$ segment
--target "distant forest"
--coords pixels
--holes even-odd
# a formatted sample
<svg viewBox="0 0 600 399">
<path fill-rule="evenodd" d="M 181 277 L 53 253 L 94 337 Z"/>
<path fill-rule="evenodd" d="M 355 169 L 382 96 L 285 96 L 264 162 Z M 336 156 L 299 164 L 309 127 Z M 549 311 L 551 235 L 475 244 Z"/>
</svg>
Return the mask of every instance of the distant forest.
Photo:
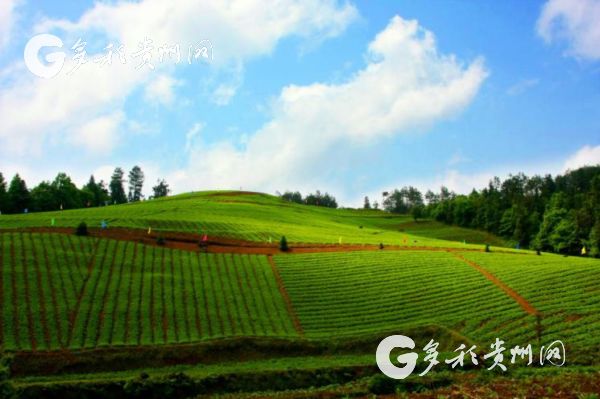
<svg viewBox="0 0 600 399">
<path fill-rule="evenodd" d="M 415 187 L 409 187 L 383 193 L 383 205 L 386 212 L 411 213 L 416 219 L 423 217 L 434 219 L 447 224 L 484 230 L 515 241 L 521 247 L 566 254 L 579 254 L 600 257 L 600 166 L 585 167 L 554 177 L 550 175 L 529 177 L 523 174 L 511 175 L 505 181 L 496 177 L 491 180 L 486 188 L 474 190 L 468 195 L 457 195 L 443 186 L 438 194 L 428 190 L 424 197 Z M 365 207 L 368 207 L 368 198 L 365 198 Z"/>
<path fill-rule="evenodd" d="M 103 181 L 97 182 L 92 174 L 87 184 L 80 188 L 77 187 L 69 176 L 64 173 L 59 173 L 53 181 L 43 181 L 31 190 L 27 188 L 27 183 L 17 174 L 7 183 L 2 173 L 0 171 L 0 214 L 7 214 L 74 209 L 88 207 L 93 207 L 139 201 L 145 198 L 142 193 L 145 178 L 142 169 L 138 166 L 134 166 L 128 174 L 128 180 L 125 179 L 125 173 L 121 167 L 116 167 L 108 184 Z M 155 198 L 167 196 L 171 190 L 165 180 L 159 180 L 156 185 L 152 187 L 153 194 L 151 198 Z M 125 188 L 125 183 L 128 183 L 128 192 Z"/>
<path fill-rule="evenodd" d="M 522 248 L 529 248 L 565 254 L 580 254 L 600 257 L 600 166 L 590 166 L 571 171 L 554 177 L 550 175 L 529 177 L 523 174 L 512 175 L 504 180 L 494 177 L 484 189 L 472 191 L 469 195 L 456 194 L 443 186 L 438 193 L 428 191 L 423 195 L 418 189 L 409 186 L 382 193 L 382 209 L 390 213 L 411 214 L 415 220 L 428 218 L 452 225 L 483 230 L 514 241 Z M 29 191 L 25 182 L 17 173 L 8 184 L 0 172 L 0 212 L 4 214 L 80 208 L 139 201 L 143 199 L 144 172 L 137 166 L 133 166 L 126 181 L 124 170 L 116 168 L 109 183 L 96 182 L 92 175 L 87 184 L 79 189 L 66 174 L 60 172 L 53 181 L 44 181 Z M 338 204 L 334 196 L 317 191 L 304 197 L 298 192 L 286 192 L 278 195 L 284 200 L 301 204 L 337 208 Z M 168 184 L 160 179 L 153 188 L 152 198 L 164 197 L 170 193 Z M 379 209 L 380 205 L 365 196 L 363 209 Z"/>
</svg>

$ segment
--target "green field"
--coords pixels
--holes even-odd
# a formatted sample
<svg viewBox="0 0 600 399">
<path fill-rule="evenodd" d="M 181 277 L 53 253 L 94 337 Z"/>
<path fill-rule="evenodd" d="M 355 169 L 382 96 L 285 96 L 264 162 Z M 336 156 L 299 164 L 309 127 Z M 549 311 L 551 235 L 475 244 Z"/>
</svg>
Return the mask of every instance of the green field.
<svg viewBox="0 0 600 399">
<path fill-rule="evenodd" d="M 250 255 L 204 254 L 165 249 L 128 242 L 53 234 L 36 234 L 11 233 L 0 235 L 2 258 L 2 307 L 4 348 L 11 350 L 53 350 L 63 348 L 91 348 L 108 346 L 169 344 L 241 336 L 270 336 L 285 337 L 298 335 L 291 322 L 266 257 Z"/>
<path fill-rule="evenodd" d="M 91 227 L 99 228 L 104 219 L 110 227 L 138 228 L 146 230 L 150 227 L 155 231 L 169 231 L 197 233 L 211 236 L 262 242 L 276 240 L 285 235 L 288 241 L 295 243 L 339 243 L 340 237 L 343 243 L 370 244 L 446 246 L 463 246 L 463 240 L 467 240 L 467 245 L 488 243 L 500 246 L 505 244 L 503 240 L 493 237 L 486 233 L 453 227 L 449 230 L 442 230 L 440 223 L 435 223 L 435 228 L 423 229 L 413 234 L 409 228 L 406 232 L 402 224 L 412 220 L 411 216 L 391 215 L 381 211 L 365 210 L 333 209 L 289 203 L 270 195 L 254 193 L 218 192 L 203 192 L 123 205 L 55 212 L 50 212 L 15 215 L 0 215 L 0 229 L 31 227 L 50 227 L 53 218 L 56 227 L 75 227 L 83 220 Z"/>
<path fill-rule="evenodd" d="M 406 216 L 394 216 L 378 211 L 336 210 L 291 204 L 263 194 L 199 193 L 136 204 L 42 214 L 0 216 L 0 340 L 5 351 L 13 353 L 20 386 L 35 390 L 39 384 L 105 384 L 137 377 L 141 370 L 156 370 L 160 376 L 179 371 L 204 381 L 218 375 L 237 373 L 271 373 L 272 378 L 281 378 L 287 367 L 297 367 L 308 382 L 319 368 L 340 371 L 322 382 L 344 381 L 344 371 L 355 377 L 376 371 L 372 358 L 377 341 L 388 334 L 412 334 L 420 348 L 431 338 L 441 341 L 440 351 L 452 352 L 461 342 L 475 344 L 484 352 L 497 336 L 508 345 L 546 344 L 558 338 L 566 343 L 570 363 L 598 364 L 586 351 L 600 347 L 597 330 L 600 325 L 600 260 L 568 257 L 497 248 L 508 243 L 475 230 L 447 228 L 430 221 L 415 222 Z M 107 219 L 110 230 L 119 227 L 208 234 L 214 237 L 244 239 L 243 246 L 229 253 L 207 253 L 195 245 L 177 249 L 148 240 L 81 237 L 64 230 L 42 231 L 34 227 L 47 227 L 53 217 L 57 227 L 75 227 L 82 219 L 92 227 Z M 252 245 L 285 234 L 292 243 L 335 244 L 335 252 L 280 253 L 273 256 L 252 253 Z M 397 245 L 393 248 L 363 247 L 355 244 L 376 244 Z M 483 252 L 483 242 L 493 244 L 491 253 Z M 243 360 L 234 367 L 236 356 Z"/>
</svg>

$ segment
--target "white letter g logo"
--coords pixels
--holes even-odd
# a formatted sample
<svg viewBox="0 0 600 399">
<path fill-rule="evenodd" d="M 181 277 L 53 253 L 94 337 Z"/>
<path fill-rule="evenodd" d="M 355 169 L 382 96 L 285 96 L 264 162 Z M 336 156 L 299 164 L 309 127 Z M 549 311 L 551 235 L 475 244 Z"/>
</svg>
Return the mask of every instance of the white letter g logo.
<svg viewBox="0 0 600 399">
<path fill-rule="evenodd" d="M 415 368 L 418 356 L 415 352 L 399 355 L 397 359 L 400 364 L 407 364 L 403 367 L 398 367 L 393 364 L 390 359 L 390 354 L 394 348 L 401 348 L 414 349 L 415 345 L 414 341 L 410 338 L 402 335 L 392 335 L 382 340 L 378 346 L 376 353 L 376 361 L 379 368 L 386 376 L 395 379 L 403 379 L 409 376 Z"/>
<path fill-rule="evenodd" d="M 65 57 L 65 53 L 61 51 L 48 54 L 45 58 L 49 65 L 43 63 L 38 59 L 40 50 L 45 47 L 57 47 L 62 48 L 63 44 L 62 40 L 56 36 L 49 34 L 40 34 L 31 38 L 25 46 L 24 55 L 24 60 L 27 67 L 36 76 L 48 79 L 57 75 L 61 70 L 64 64 Z"/>
</svg>

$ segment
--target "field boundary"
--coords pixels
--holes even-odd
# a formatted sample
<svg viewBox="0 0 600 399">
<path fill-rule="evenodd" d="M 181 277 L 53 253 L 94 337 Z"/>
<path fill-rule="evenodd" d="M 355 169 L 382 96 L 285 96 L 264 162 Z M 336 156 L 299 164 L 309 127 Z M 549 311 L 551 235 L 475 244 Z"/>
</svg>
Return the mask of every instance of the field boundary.
<svg viewBox="0 0 600 399">
<path fill-rule="evenodd" d="M 473 261 L 466 258 L 460 254 L 455 252 L 452 252 L 455 257 L 460 260 L 472 267 L 480 273 L 495 285 L 502 290 L 519 304 L 524 311 L 531 315 L 536 316 L 540 315 L 540 312 L 529 302 L 517 292 L 493 274 L 477 263 Z"/>
<path fill-rule="evenodd" d="M 209 238 L 207 242 L 202 241 L 203 235 L 191 233 L 168 231 L 153 232 L 149 235 L 147 230 L 131 228 L 112 227 L 107 229 L 93 228 L 88 228 L 88 235 L 92 237 L 134 242 L 156 247 L 194 252 L 213 253 L 223 253 L 269 255 L 281 254 L 286 255 L 329 252 L 378 251 L 424 251 L 447 252 L 484 252 L 484 248 L 465 248 L 455 247 L 412 245 L 384 245 L 382 249 L 381 245 L 369 244 L 338 244 L 316 243 L 291 243 L 288 251 L 280 251 L 278 243 L 270 243 L 235 239 L 214 236 Z M 30 227 L 24 228 L 0 229 L 0 233 L 8 233 L 12 232 L 21 233 L 29 232 L 63 234 L 71 235 L 75 232 L 73 228 L 53 227 Z M 507 253 L 517 255 L 530 255 L 523 251 L 518 252 L 494 247 L 494 253 Z M 162 243 L 158 244 L 158 237 L 163 238 Z"/>
<path fill-rule="evenodd" d="M 296 331 L 300 337 L 304 337 L 304 333 L 303 328 L 297 315 L 294 309 L 291 299 L 288 294 L 273 257 L 274 256 L 270 255 L 266 257 L 272 269 L 279 291 L 286 306 L 287 311 L 289 316 L 292 320 L 294 327 Z"/>
</svg>

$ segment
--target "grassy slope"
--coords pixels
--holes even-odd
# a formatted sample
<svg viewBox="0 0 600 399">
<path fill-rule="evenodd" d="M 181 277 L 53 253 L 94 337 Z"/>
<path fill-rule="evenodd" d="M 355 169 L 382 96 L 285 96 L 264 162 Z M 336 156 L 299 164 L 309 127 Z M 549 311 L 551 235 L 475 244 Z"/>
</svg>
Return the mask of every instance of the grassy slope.
<svg viewBox="0 0 600 399">
<path fill-rule="evenodd" d="M 342 243 L 389 244 L 401 245 L 460 246 L 465 238 L 468 244 L 489 242 L 493 245 L 504 245 L 504 241 L 478 231 L 449 227 L 442 229 L 442 225 L 433 222 L 406 227 L 411 220 L 408 216 L 392 215 L 379 211 L 332 209 L 294 204 L 266 194 L 231 192 L 202 192 L 181 195 L 139 203 L 57 212 L 35 213 L 24 215 L 0 215 L 0 228 L 11 228 L 41 226 L 48 227 L 53 218 L 56 226 L 74 227 L 81 221 L 86 221 L 90 227 L 99 227 L 102 220 L 108 221 L 110 227 L 127 227 L 160 230 L 185 231 L 255 241 L 277 240 L 285 234 L 289 242 L 338 243 L 341 236 Z"/>
<path fill-rule="evenodd" d="M 497 336 L 516 344 L 535 343 L 534 318 L 526 314 L 513 301 L 474 270 L 447 253 L 431 252 L 390 251 L 293 255 L 275 257 L 295 310 L 309 339 L 322 339 L 404 331 L 422 326 L 439 324 L 458 332 L 478 344 L 488 344 Z M 190 194 L 136 204 L 41 214 L 0 216 L 0 229 L 49 225 L 50 219 L 55 218 L 57 226 L 75 226 L 82 220 L 97 226 L 103 218 L 112 226 L 200 232 L 212 235 L 260 241 L 286 234 L 291 242 L 331 243 L 342 237 L 344 243 L 376 243 L 418 245 L 464 248 L 462 242 L 501 245 L 505 242 L 481 232 L 441 225 L 430 221 L 415 223 L 407 216 L 394 216 L 376 211 L 336 210 L 285 203 L 275 197 L 259 194 L 234 195 L 222 192 Z M 74 339 L 85 347 L 137 344 L 141 342 L 120 339 L 126 317 L 135 319 L 143 309 L 127 309 L 127 291 L 146 299 L 136 282 L 143 274 L 146 287 L 155 286 L 154 298 L 159 326 L 137 325 L 132 331 L 148 344 L 186 342 L 231 335 L 236 322 L 244 326 L 240 335 L 253 335 L 251 323 L 268 330 L 266 302 L 245 301 L 255 315 L 240 319 L 246 310 L 236 290 L 253 289 L 237 282 L 253 284 L 247 275 L 237 278 L 232 270 L 251 264 L 224 261 L 229 271 L 219 268 L 203 272 L 187 252 L 166 250 L 157 258 L 166 260 L 166 270 L 162 270 L 162 261 L 150 262 L 156 250 L 139 245 L 134 257 L 133 245 L 102 240 L 99 245 L 108 254 L 117 249 L 114 262 L 107 254 L 104 260 L 94 260 L 106 274 L 90 275 L 90 282 L 99 281 L 98 291 L 82 298 L 82 310 L 90 320 Z M 68 333 L 69 312 L 76 306 L 78 290 L 85 280 L 92 244 L 85 239 L 47 234 L 1 234 L 4 345 L 27 349 L 27 340 L 17 345 L 13 337 L 15 319 L 20 326 L 21 337 L 34 334 L 40 349 L 57 347 L 59 330 L 64 340 Z M 595 332 L 598 326 L 597 261 L 545 255 L 541 257 L 504 254 L 464 253 L 465 257 L 481 264 L 521 294 L 542 312 L 545 338 L 564 339 L 569 349 L 583 350 L 599 345 Z M 182 309 L 193 312 L 193 307 L 179 295 L 192 289 L 194 280 L 184 277 L 191 269 L 207 274 L 194 281 L 201 284 L 220 279 L 233 294 L 220 296 L 206 288 L 211 301 L 208 311 L 201 315 L 201 323 L 224 321 L 223 331 L 213 335 L 194 334 L 189 326 L 176 335 L 171 325 L 185 325 Z M 117 319 L 103 321 L 99 332 L 94 327 L 106 312 L 101 307 L 104 292 L 108 292 L 106 307 Z M 157 337 L 163 337 L 160 322 L 167 316 L 166 340 L 154 342 L 150 337 L 153 328 Z M 40 322 L 45 315 L 51 333 L 47 344 Z M 171 281 L 165 292 L 166 311 L 162 307 L 163 295 L 158 281 Z M 327 358 L 307 359 L 307 366 L 329 364 Z M 343 364 L 364 363 L 364 357 L 340 358 Z M 249 369 L 269 367 L 269 361 L 248 362 Z M 195 369 L 182 367 L 189 373 L 211 373 L 211 368 Z M 65 299 L 54 304 L 51 294 L 54 290 Z M 107 374 L 90 378 L 122 378 L 130 373 L 119 376 Z M 185 278 L 175 277 L 170 270 L 171 258 L 175 261 L 174 271 Z M 36 322 L 29 328 L 28 308 Z M 151 264 L 161 269 L 142 273 Z M 115 294 L 116 286 L 128 287 Z M 118 340 L 109 340 L 111 330 Z M 276 299 L 273 285 L 268 291 Z M 273 330 L 265 335 L 281 336 Z M 148 259 L 141 261 L 140 253 L 146 254 Z M 13 280 L 18 289 L 12 292 Z"/>
</svg>

